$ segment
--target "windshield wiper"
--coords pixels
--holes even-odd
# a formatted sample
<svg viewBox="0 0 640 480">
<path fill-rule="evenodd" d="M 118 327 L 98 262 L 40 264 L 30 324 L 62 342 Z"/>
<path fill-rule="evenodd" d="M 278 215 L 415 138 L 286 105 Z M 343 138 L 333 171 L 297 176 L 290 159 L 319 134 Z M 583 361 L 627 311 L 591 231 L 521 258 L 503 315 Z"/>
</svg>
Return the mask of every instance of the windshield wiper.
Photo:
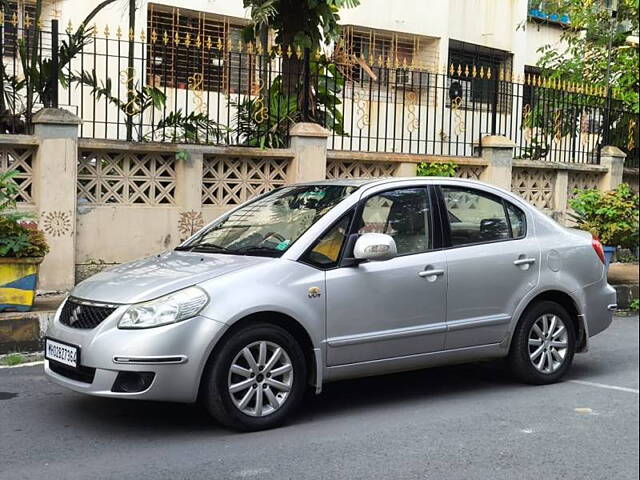
<svg viewBox="0 0 640 480">
<path fill-rule="evenodd" d="M 226 247 L 211 243 L 200 243 L 195 245 L 180 247 L 176 247 L 175 250 L 180 251 L 199 251 L 219 253 L 236 253 L 236 252 L 227 248 Z"/>
<path fill-rule="evenodd" d="M 233 253 L 244 255 L 262 255 L 275 257 L 279 257 L 283 252 L 275 249 L 262 246 L 250 246 L 235 250 Z"/>
</svg>

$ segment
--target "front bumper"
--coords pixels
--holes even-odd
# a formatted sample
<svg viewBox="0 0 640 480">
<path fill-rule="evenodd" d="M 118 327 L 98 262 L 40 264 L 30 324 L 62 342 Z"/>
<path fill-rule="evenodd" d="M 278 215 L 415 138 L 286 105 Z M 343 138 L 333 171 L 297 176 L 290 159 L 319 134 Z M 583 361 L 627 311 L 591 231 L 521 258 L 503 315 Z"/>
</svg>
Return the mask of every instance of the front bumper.
<svg viewBox="0 0 640 480">
<path fill-rule="evenodd" d="M 86 330 L 71 328 L 59 323 L 57 317 L 47 331 L 47 337 L 80 347 L 80 364 L 95 370 L 92 383 L 81 381 L 53 371 L 50 362 L 46 359 L 44 368 L 45 374 L 52 381 L 77 392 L 105 397 L 184 402 L 196 401 L 202 372 L 211 351 L 226 329 L 226 324 L 200 316 L 173 324 L 150 329 L 134 330 L 121 330 L 117 328 L 118 311 L 94 329 Z M 119 372 L 150 372 L 154 374 L 152 382 L 146 390 L 136 393 L 114 392 L 113 387 Z"/>
</svg>

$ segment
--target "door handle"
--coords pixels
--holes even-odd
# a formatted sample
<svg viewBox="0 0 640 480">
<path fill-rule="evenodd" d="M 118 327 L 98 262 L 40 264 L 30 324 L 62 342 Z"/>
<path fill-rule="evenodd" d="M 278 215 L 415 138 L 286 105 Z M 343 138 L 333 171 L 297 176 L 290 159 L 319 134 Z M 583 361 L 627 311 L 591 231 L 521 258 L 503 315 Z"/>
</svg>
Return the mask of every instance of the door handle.
<svg viewBox="0 0 640 480">
<path fill-rule="evenodd" d="M 516 266 L 526 265 L 530 265 L 535 263 L 537 259 L 533 258 L 521 258 L 523 259 L 518 259 L 513 262 Z"/>
<path fill-rule="evenodd" d="M 418 272 L 418 276 L 423 278 L 427 277 L 436 276 L 440 276 L 445 274 L 445 270 L 441 269 L 429 269 L 431 270 L 426 270 Z"/>
</svg>

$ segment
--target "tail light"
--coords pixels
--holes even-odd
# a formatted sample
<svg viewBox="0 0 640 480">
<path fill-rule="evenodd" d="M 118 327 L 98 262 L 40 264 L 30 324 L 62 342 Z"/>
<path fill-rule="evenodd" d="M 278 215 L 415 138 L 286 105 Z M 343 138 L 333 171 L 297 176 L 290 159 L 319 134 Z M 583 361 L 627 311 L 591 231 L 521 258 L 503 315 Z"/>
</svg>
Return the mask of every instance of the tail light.
<svg viewBox="0 0 640 480">
<path fill-rule="evenodd" d="M 598 238 L 594 236 L 592 239 L 592 245 L 595 252 L 603 264 L 605 264 L 605 256 L 602 244 Z"/>
</svg>

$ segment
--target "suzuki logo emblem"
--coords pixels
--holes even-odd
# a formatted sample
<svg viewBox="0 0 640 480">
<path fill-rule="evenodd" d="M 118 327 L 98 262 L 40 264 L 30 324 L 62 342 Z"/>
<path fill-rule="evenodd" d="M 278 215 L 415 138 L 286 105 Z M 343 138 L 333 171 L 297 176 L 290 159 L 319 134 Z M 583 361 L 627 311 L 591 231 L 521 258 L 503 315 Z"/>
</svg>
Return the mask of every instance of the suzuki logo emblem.
<svg viewBox="0 0 640 480">
<path fill-rule="evenodd" d="M 74 325 L 76 323 L 80 320 L 79 315 L 81 314 L 82 308 L 83 307 L 79 306 L 75 308 L 74 308 L 71 314 L 70 325 Z"/>
</svg>

